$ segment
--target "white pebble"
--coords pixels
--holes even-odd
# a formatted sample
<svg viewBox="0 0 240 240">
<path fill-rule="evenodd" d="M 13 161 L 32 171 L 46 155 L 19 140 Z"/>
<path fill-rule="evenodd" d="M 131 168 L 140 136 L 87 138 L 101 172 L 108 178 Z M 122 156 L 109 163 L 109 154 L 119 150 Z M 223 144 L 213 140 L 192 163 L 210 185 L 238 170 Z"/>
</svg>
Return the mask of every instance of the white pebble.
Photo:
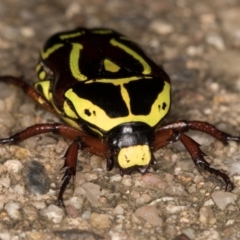
<svg viewBox="0 0 240 240">
<path fill-rule="evenodd" d="M 22 36 L 30 38 L 34 36 L 35 34 L 35 32 L 33 28 L 29 27 L 22 27 L 21 29 L 20 27 L 20 32 Z"/>
<path fill-rule="evenodd" d="M 51 205 L 46 208 L 41 210 L 40 213 L 43 217 L 45 217 L 49 220 L 55 223 L 59 223 L 61 222 L 63 217 L 64 217 L 64 212 L 61 208 L 54 205 Z"/>
<path fill-rule="evenodd" d="M 69 199 L 65 201 L 65 205 L 68 206 L 66 205 L 70 205 L 77 209 L 80 209 L 82 206 L 83 202 L 81 200 L 83 199 L 75 196 L 73 197 L 72 197 Z"/>
<path fill-rule="evenodd" d="M 219 191 L 215 191 L 214 193 L 213 191 L 212 198 L 213 200 L 218 207 L 222 210 L 224 210 L 227 206 L 229 204 L 235 204 L 236 198 L 237 200 L 237 195 L 233 193 L 229 192 Z"/>
<path fill-rule="evenodd" d="M 176 206 L 170 203 L 170 205 L 169 203 L 166 207 L 166 210 L 168 214 L 177 214 L 185 210 L 187 210 L 187 206 Z"/>
<path fill-rule="evenodd" d="M 25 192 L 25 187 L 23 185 L 17 184 L 13 189 L 15 193 L 23 195 Z"/>
<path fill-rule="evenodd" d="M 210 35 L 208 36 L 207 37 L 207 43 L 215 47 L 219 50 L 223 51 L 225 49 L 225 45 L 224 41 L 220 36 L 216 35 Z"/>
<path fill-rule="evenodd" d="M 11 240 L 11 236 L 10 233 L 6 232 L 0 232 L 0 239 L 3 240 Z"/>
<path fill-rule="evenodd" d="M 6 168 L 8 172 L 17 173 L 19 173 L 23 167 L 22 163 L 20 161 L 16 160 L 9 160 L 4 163 L 4 167 Z"/>
<path fill-rule="evenodd" d="M 46 207 L 46 204 L 43 202 L 39 201 L 35 201 L 35 202 L 30 203 L 33 204 L 31 205 L 38 209 L 42 209 Z"/>
<path fill-rule="evenodd" d="M 214 205 L 214 203 L 212 199 L 207 200 L 204 204 L 204 206 L 210 206 Z"/>
<path fill-rule="evenodd" d="M 9 216 L 10 217 L 15 220 L 19 220 L 21 217 L 19 209 L 20 209 L 21 205 L 19 203 L 13 202 L 9 202 L 5 205 L 5 209 Z"/>
<path fill-rule="evenodd" d="M 117 182 L 121 181 L 122 178 L 120 174 L 117 174 L 115 175 L 110 178 L 110 182 Z"/>
<path fill-rule="evenodd" d="M 157 21 L 153 21 L 150 25 L 150 29 L 154 31 L 159 34 L 164 34 L 162 35 L 168 34 L 172 32 L 173 32 L 174 29 L 173 26 L 168 23 L 164 22 L 160 20 L 155 20 Z"/>
<path fill-rule="evenodd" d="M 132 178 L 129 176 L 125 176 L 122 178 L 122 182 L 124 185 L 129 187 L 132 186 Z"/>
</svg>

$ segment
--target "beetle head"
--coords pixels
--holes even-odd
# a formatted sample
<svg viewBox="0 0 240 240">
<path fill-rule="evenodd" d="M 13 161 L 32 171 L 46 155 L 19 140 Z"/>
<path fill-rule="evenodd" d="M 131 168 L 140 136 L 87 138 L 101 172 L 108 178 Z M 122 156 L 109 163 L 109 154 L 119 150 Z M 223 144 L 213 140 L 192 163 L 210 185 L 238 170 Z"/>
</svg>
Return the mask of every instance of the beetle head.
<svg viewBox="0 0 240 240">
<path fill-rule="evenodd" d="M 110 147 L 111 151 L 111 156 L 108 161 L 108 166 L 113 166 L 113 164 L 109 164 L 111 161 L 117 163 L 117 164 L 121 170 L 121 175 L 130 174 L 135 168 L 142 173 L 146 172 L 149 167 L 149 165 L 155 162 L 155 160 L 150 147 L 153 139 L 152 129 L 145 124 L 141 123 L 126 123 L 116 127 L 112 130 L 108 136 L 108 143 Z"/>
</svg>

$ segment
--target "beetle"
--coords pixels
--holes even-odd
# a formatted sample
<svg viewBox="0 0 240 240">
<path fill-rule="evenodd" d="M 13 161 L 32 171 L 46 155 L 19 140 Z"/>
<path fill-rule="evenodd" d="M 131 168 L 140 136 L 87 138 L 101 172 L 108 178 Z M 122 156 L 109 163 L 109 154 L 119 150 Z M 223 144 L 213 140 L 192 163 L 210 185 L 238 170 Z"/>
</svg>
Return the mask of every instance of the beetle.
<svg viewBox="0 0 240 240">
<path fill-rule="evenodd" d="M 185 134 L 190 130 L 195 130 L 207 133 L 226 144 L 230 141 L 240 142 L 240 137 L 230 135 L 218 129 L 207 122 L 178 120 L 164 125 L 160 124 L 169 111 L 171 103 L 171 88 L 170 79 L 166 72 L 146 55 L 140 47 L 125 36 L 111 29 L 97 28 L 92 29 L 78 28 L 71 31 L 57 33 L 48 39 L 40 53 L 40 60 L 36 67 L 36 71 L 39 79 L 33 86 L 26 83 L 22 78 L 10 76 L 1 76 L 0 81 L 16 85 L 25 92 L 27 96 L 49 111 L 60 116 L 65 123 L 46 123 L 33 125 L 7 138 L 0 139 L 0 144 L 16 143 L 36 135 L 51 132 L 72 140 L 64 156 L 64 173 L 58 197 L 59 204 L 64 205 L 63 198 L 64 192 L 70 180 L 76 173 L 77 157 L 78 151 L 84 149 L 92 153 L 106 158 L 108 172 L 116 165 L 120 168 L 120 175 L 129 174 L 135 169 L 144 174 L 151 165 L 156 163 L 153 152 L 173 142 L 180 141 L 189 153 L 198 169 L 203 169 L 219 177 L 225 182 L 226 190 L 232 191 L 233 185 L 228 175 L 211 167 L 209 163 L 204 159 L 205 154 L 200 149 L 200 145 Z"/>
</svg>

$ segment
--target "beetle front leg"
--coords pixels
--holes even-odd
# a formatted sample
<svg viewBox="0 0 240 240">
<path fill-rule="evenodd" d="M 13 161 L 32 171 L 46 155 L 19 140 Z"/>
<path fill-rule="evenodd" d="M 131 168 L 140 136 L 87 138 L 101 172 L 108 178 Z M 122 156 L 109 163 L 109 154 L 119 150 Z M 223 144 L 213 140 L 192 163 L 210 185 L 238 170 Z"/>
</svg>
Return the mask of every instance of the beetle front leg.
<svg viewBox="0 0 240 240">
<path fill-rule="evenodd" d="M 34 136 L 45 133 L 52 133 L 57 134 L 70 140 L 74 140 L 77 138 L 81 138 L 81 141 L 84 145 L 85 149 L 91 153 L 101 156 L 105 156 L 108 152 L 108 147 L 107 143 L 99 138 L 90 135 L 80 130 L 74 128 L 70 126 L 63 124 L 57 123 L 49 124 L 51 123 L 46 123 L 44 124 L 37 124 L 29 127 L 7 138 L 0 139 L 0 144 L 7 144 L 16 143 L 27 139 Z"/>
<path fill-rule="evenodd" d="M 63 200 L 63 195 L 69 182 L 72 177 L 74 178 L 76 174 L 77 159 L 78 151 L 79 150 L 82 148 L 81 140 L 78 138 L 72 142 L 68 148 L 63 158 L 64 160 L 64 164 L 62 168 L 64 170 L 65 170 L 64 176 L 62 178 L 62 182 L 63 180 L 58 196 L 58 200 L 59 204 L 63 207 L 65 207 Z"/>
<path fill-rule="evenodd" d="M 207 122 L 197 121 L 190 121 L 180 120 L 165 125 L 160 127 L 158 131 L 161 130 L 171 129 L 177 132 L 183 133 L 188 131 L 190 130 L 194 130 L 206 133 L 217 139 L 221 141 L 226 145 L 228 142 L 229 141 L 233 141 L 240 142 L 240 137 L 238 136 L 233 136 L 216 128 L 215 126 Z"/>
<path fill-rule="evenodd" d="M 233 187 L 234 187 L 233 184 L 230 179 L 229 176 L 219 170 L 217 170 L 213 168 L 211 168 L 209 163 L 204 159 L 204 156 L 206 156 L 206 154 L 202 152 L 199 146 L 201 146 L 191 138 L 184 134 L 181 134 L 179 138 L 179 139 L 183 144 L 189 153 L 199 171 L 201 168 L 207 171 L 212 174 L 214 174 L 219 177 L 222 178 L 226 185 L 225 191 L 232 191 Z"/>
</svg>

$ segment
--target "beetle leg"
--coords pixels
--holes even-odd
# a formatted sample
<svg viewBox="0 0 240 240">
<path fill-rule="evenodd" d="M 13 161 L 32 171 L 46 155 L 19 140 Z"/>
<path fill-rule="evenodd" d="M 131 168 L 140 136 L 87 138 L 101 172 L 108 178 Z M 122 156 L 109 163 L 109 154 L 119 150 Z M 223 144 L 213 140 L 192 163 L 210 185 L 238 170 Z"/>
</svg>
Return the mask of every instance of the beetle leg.
<svg viewBox="0 0 240 240">
<path fill-rule="evenodd" d="M 165 125 L 160 127 L 158 131 L 169 129 L 176 130 L 174 131 L 178 131 L 181 133 L 186 132 L 190 130 L 194 130 L 204 132 L 221 141 L 226 145 L 228 142 L 229 141 L 233 141 L 240 142 L 240 137 L 236 136 L 233 136 L 225 132 L 221 131 L 214 126 L 206 122 L 198 121 L 188 121 L 180 120 Z"/>
<path fill-rule="evenodd" d="M 72 177 L 74 178 L 76 173 L 77 160 L 78 150 L 80 150 L 82 147 L 81 140 L 78 138 L 72 142 L 68 148 L 63 158 L 64 160 L 64 164 L 62 168 L 63 170 L 64 168 L 65 172 L 62 178 L 62 182 L 63 180 L 58 196 L 58 200 L 60 206 L 65 207 L 63 200 L 63 195 L 69 182 Z"/>
<path fill-rule="evenodd" d="M 86 133 L 69 126 L 62 124 L 55 123 L 53 124 L 44 124 L 37 124 L 27 128 L 24 130 L 13 135 L 8 138 L 0 139 L 0 144 L 15 143 L 27 139 L 31 137 L 39 134 L 52 132 L 53 133 L 58 134 L 71 140 L 75 140 L 70 144 L 64 156 L 64 161 L 65 159 L 64 165 L 62 169 L 66 169 L 63 178 L 62 177 L 63 182 L 60 188 L 58 199 L 60 205 L 64 207 L 63 199 L 63 195 L 66 188 L 71 178 L 75 176 L 76 170 L 77 159 L 78 149 L 85 149 L 90 152 L 97 155 L 104 156 L 108 156 L 108 146 L 105 141 L 104 141 L 99 138 L 89 135 Z M 113 168 L 113 163 L 110 163 L 109 168 Z"/>
<path fill-rule="evenodd" d="M 25 82 L 20 78 L 9 76 L 1 76 L 0 79 L 1 82 L 12 84 L 22 89 L 22 90 L 26 95 L 37 103 L 42 107 L 48 111 L 53 113 L 57 115 L 57 113 L 51 104 L 35 89 L 30 85 Z"/>
<path fill-rule="evenodd" d="M 204 159 L 205 153 L 203 153 L 199 147 L 200 145 L 188 136 L 184 134 L 181 134 L 180 136 L 180 140 L 183 144 L 189 153 L 198 169 L 202 168 L 210 173 L 220 177 L 221 178 L 222 178 L 226 185 L 225 191 L 231 191 L 233 188 L 233 184 L 228 176 L 224 173 L 220 171 L 210 167 L 209 163 Z"/>
<path fill-rule="evenodd" d="M 175 141 L 177 141 L 177 139 L 173 139 L 176 132 L 180 133 L 178 131 L 174 131 L 174 130 L 170 128 L 168 129 L 161 128 L 155 133 L 155 137 L 154 141 L 152 145 L 153 149 L 153 151 L 155 151 Z"/>
<path fill-rule="evenodd" d="M 60 135 L 70 140 L 75 140 L 76 138 L 80 138 L 82 143 L 83 144 L 85 149 L 91 153 L 101 156 L 105 156 L 108 152 L 108 147 L 107 143 L 99 138 L 89 135 L 88 134 L 84 132 L 67 125 L 58 123 L 56 123 L 50 124 L 46 123 L 44 124 L 37 124 L 29 127 L 7 138 L 0 139 L 0 144 L 16 143 L 27 139 L 33 136 L 44 133 L 52 133 Z"/>
</svg>

